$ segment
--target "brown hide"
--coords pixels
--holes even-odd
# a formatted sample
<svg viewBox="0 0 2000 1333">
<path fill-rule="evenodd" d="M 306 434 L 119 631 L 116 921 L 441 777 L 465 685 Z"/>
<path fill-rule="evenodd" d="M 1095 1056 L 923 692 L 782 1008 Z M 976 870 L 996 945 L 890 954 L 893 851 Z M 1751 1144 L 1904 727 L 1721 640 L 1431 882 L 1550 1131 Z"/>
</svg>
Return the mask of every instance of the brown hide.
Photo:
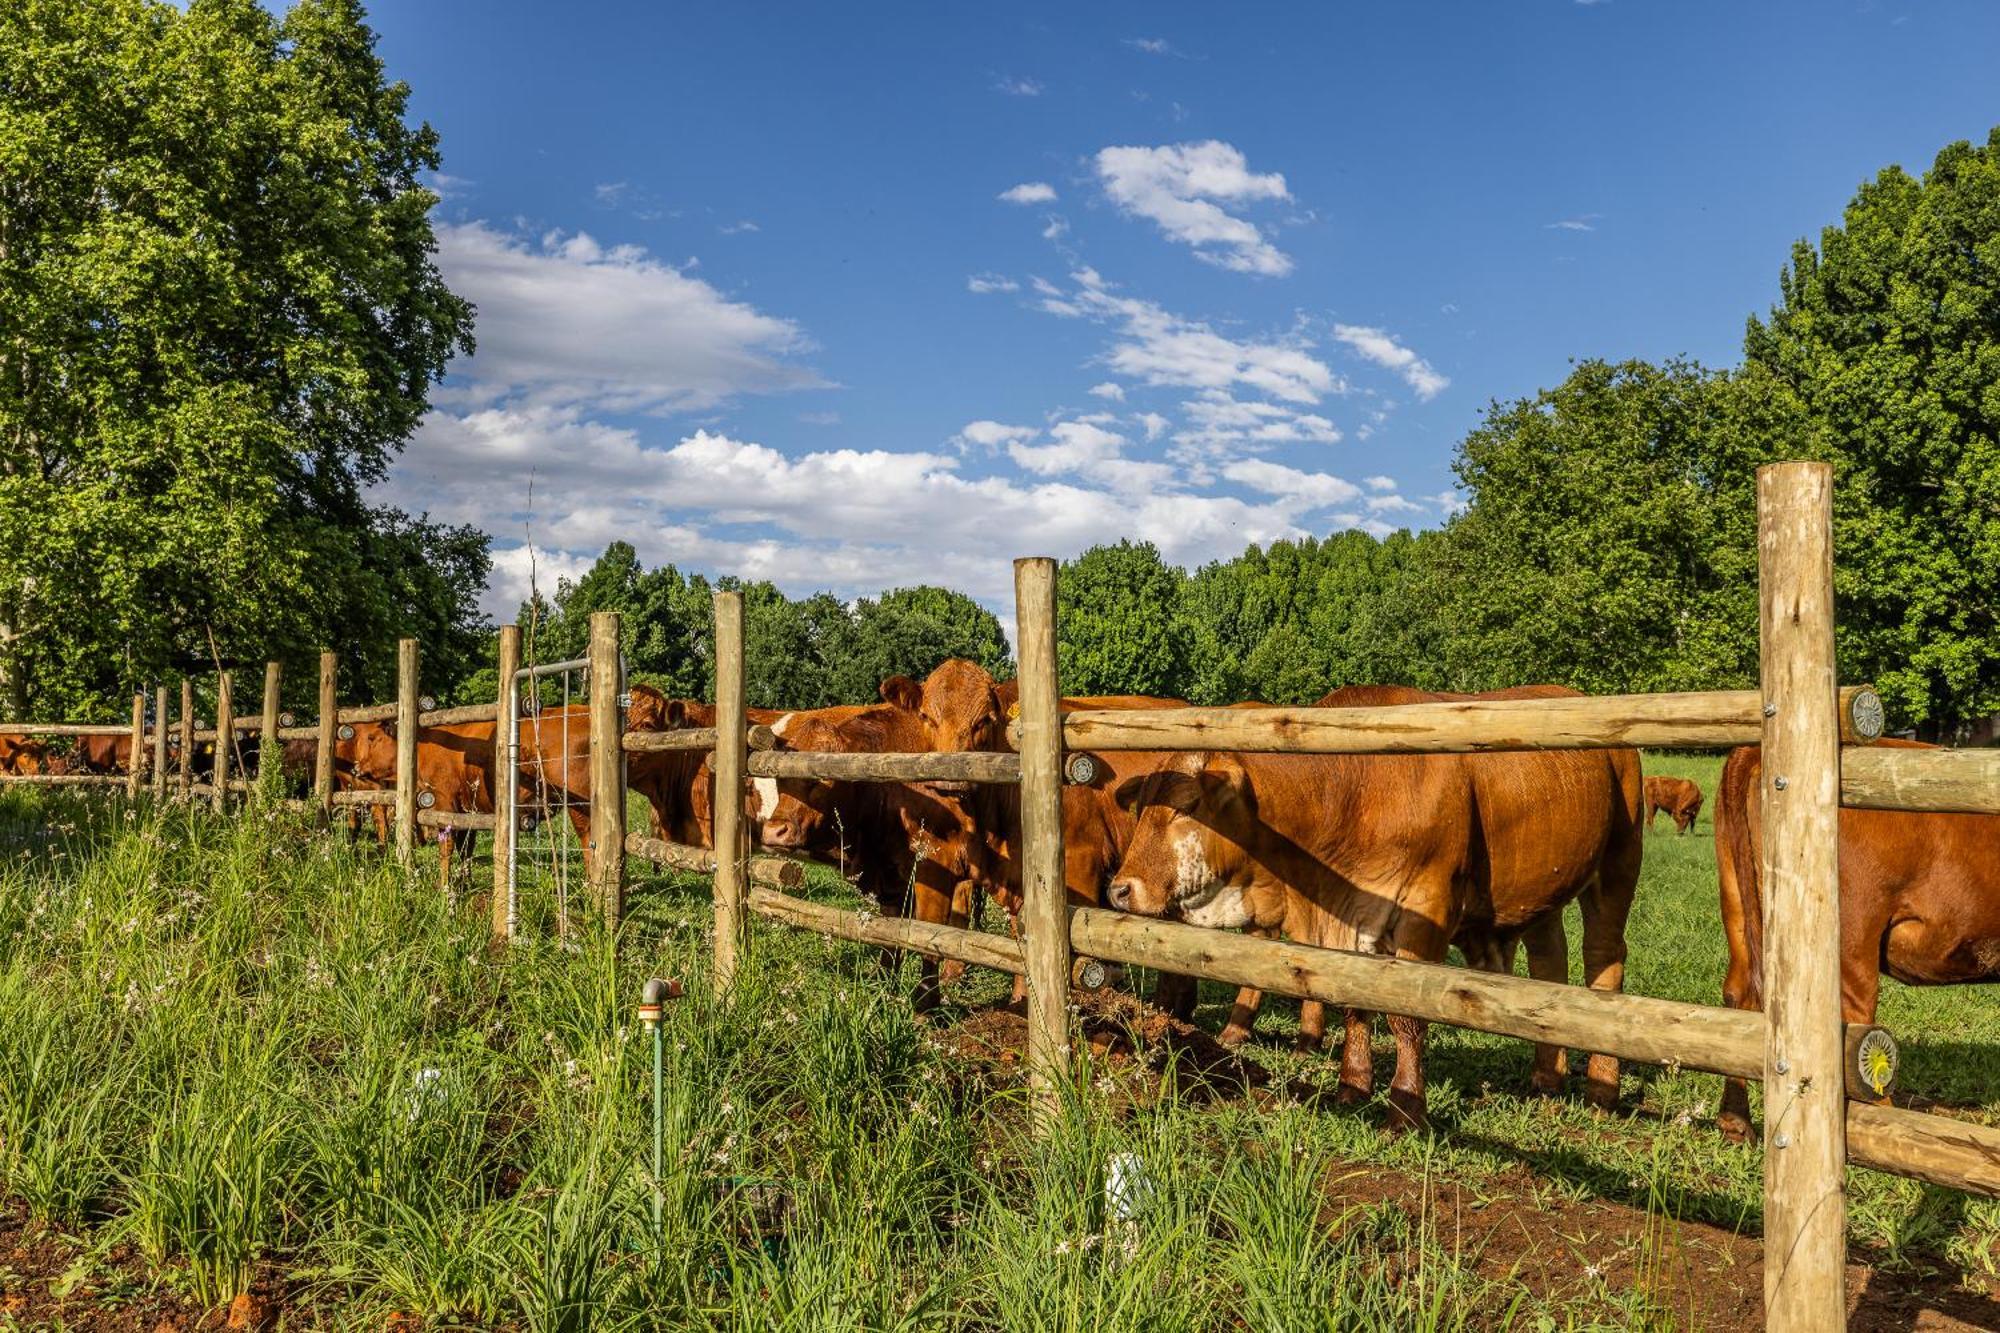
<svg viewBox="0 0 2000 1333">
<path fill-rule="evenodd" d="M 2000 815 L 1845 809 L 1839 811 L 1838 837 L 1842 1012 L 1846 1022 L 1874 1021 L 1882 974 L 1912 986 L 2000 981 Z M 1722 918 L 1730 959 L 1722 991 L 1724 1002 L 1736 1008 L 1761 1009 L 1763 908 L 1761 894 L 1761 748 L 1741 746 L 1728 756 L 1718 787 L 1714 823 Z M 1727 1080 L 1721 1114 L 1724 1131 L 1738 1138 L 1749 1129 L 1747 1094 L 1741 1080 Z M 1910 741 L 1882 740 L 1876 746 L 1910 749 L 1937 749 Z"/>
<path fill-rule="evenodd" d="M 1584 911 L 1586 977 L 1596 989 L 1622 986 L 1624 925 L 1639 867 L 1640 773 L 1634 751 L 1601 750 L 1460 755 L 1182 755 L 1119 793 L 1139 812 L 1138 826 L 1110 891 L 1113 905 L 1150 915 L 1173 913 L 1199 925 L 1278 931 L 1307 943 L 1437 962 L 1455 942 L 1476 966 L 1509 968 L 1517 943 L 1528 942 L 1531 973 L 1554 981 L 1567 977 L 1560 908 L 1578 898 Z M 1408 1121 L 1422 1120 L 1421 1023 L 1392 1017 L 1399 1049 L 1391 1104 Z M 1320 707 L 1407 703 L 1443 697 L 1396 686 L 1336 690 Z M 1352 1015 L 1342 1081 L 1347 1096 L 1366 1095 L 1372 1075 Z M 1591 1096 L 1616 1099 L 1616 1061 L 1592 1056 Z M 1561 1081 L 1561 1053 L 1545 1047 L 1537 1052 L 1537 1085 Z M 1523 687 L 1482 697 L 1550 697 L 1571 692 L 1550 687 Z"/>
<path fill-rule="evenodd" d="M 14 735 L 0 736 L 0 772 L 15 775 L 37 775 L 49 771 L 47 745 L 39 739 Z"/>
<path fill-rule="evenodd" d="M 1652 829 L 1656 813 L 1665 811 L 1672 820 L 1678 833 L 1685 834 L 1692 828 L 1703 802 L 1703 795 L 1697 784 L 1685 778 L 1661 776 L 1647 776 L 1644 785 L 1647 828 Z"/>
</svg>

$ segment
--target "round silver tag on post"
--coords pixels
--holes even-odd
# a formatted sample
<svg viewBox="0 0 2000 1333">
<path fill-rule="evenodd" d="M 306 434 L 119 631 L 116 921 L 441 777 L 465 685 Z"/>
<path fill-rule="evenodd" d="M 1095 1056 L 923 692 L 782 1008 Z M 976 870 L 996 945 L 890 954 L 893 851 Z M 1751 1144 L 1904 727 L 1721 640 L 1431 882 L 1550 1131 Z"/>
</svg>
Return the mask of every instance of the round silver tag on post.
<svg viewBox="0 0 2000 1333">
<path fill-rule="evenodd" d="M 1095 756 L 1086 752 L 1078 752 L 1070 755 L 1065 764 L 1065 775 L 1068 782 L 1073 785 L 1089 785 L 1097 779 L 1099 771 L 1099 762 Z"/>
<path fill-rule="evenodd" d="M 1895 1080 L 1899 1059 L 1895 1042 L 1886 1030 L 1876 1028 L 1868 1031 L 1862 1036 L 1855 1049 L 1855 1074 L 1861 1084 L 1878 1098 L 1886 1097 Z"/>
<path fill-rule="evenodd" d="M 418 793 L 416 799 L 418 806 L 423 809 L 432 809 L 436 803 L 436 794 L 428 789 Z"/>
<path fill-rule="evenodd" d="M 420 711 L 433 711 L 437 706 L 436 700 L 433 696 L 425 695 L 421 695 L 418 702 Z"/>
<path fill-rule="evenodd" d="M 281 726 L 288 727 L 295 725 L 295 718 L 293 714 L 289 712 L 281 712 L 278 719 Z"/>
<path fill-rule="evenodd" d="M 342 724 L 338 726 L 336 734 L 338 739 L 344 741 L 354 740 L 355 730 L 352 724 Z"/>
<path fill-rule="evenodd" d="M 1854 694 L 1850 707 L 1850 722 L 1856 736 L 1865 741 L 1872 741 L 1881 738 L 1885 727 L 1885 710 L 1880 696 L 1871 688 L 1864 687 Z"/>
</svg>

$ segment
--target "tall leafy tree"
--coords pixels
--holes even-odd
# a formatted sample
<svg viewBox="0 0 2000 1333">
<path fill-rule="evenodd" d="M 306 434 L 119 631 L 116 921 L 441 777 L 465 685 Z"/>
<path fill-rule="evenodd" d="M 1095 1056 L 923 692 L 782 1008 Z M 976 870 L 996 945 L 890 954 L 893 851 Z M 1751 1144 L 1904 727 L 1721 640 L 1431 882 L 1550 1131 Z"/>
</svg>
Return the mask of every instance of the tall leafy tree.
<svg viewBox="0 0 2000 1333">
<path fill-rule="evenodd" d="M 860 599 L 852 610 L 850 646 L 828 663 L 835 693 L 845 701 L 863 702 L 875 697 L 880 682 L 893 674 L 920 679 L 948 658 L 975 660 L 997 676 L 1011 675 L 1012 665 L 1005 634 L 997 618 L 966 595 L 940 587 L 926 585 L 892 590 L 875 599 Z"/>
<path fill-rule="evenodd" d="M 1771 452 L 1820 456 L 1836 463 L 1836 573 L 1844 676 L 1871 679 L 1906 719 L 1943 728 L 2000 710 L 2000 425 L 2000 127 L 1979 147 L 1963 141 L 1946 147 L 1920 179 L 1892 166 L 1859 189 L 1838 226 L 1825 228 L 1816 247 L 1800 240 L 1782 277 L 1779 301 L 1765 319 L 1750 319 L 1744 344 L 1749 371 L 1797 413 L 1774 423 Z"/>
<path fill-rule="evenodd" d="M 165 666 L 286 654 L 302 665 L 321 643 L 380 643 L 417 628 L 442 604 L 469 617 L 463 580 L 486 574 L 474 536 L 374 511 L 364 496 L 414 429 L 452 352 L 470 348 L 471 308 L 448 290 L 433 261 L 432 194 L 418 176 L 440 164 L 434 132 L 406 120 L 407 87 L 387 80 L 354 0 L 301 0 L 278 17 L 253 0 L 195 0 L 184 12 L 158 0 L 16 0 L 0 8 L 0 690 L 8 709 L 72 710 Z M 434 537 L 452 547 L 435 578 L 422 572 Z M 325 592 L 351 583 L 365 586 L 352 599 Z"/>
<path fill-rule="evenodd" d="M 1187 627 L 1179 613 L 1183 571 L 1166 563 L 1151 542 L 1124 542 L 1093 547 L 1060 567 L 1058 574 L 1059 667 L 1064 691 L 1073 694 L 1136 693 L 1179 697 L 1188 686 L 1189 645 Z"/>
</svg>

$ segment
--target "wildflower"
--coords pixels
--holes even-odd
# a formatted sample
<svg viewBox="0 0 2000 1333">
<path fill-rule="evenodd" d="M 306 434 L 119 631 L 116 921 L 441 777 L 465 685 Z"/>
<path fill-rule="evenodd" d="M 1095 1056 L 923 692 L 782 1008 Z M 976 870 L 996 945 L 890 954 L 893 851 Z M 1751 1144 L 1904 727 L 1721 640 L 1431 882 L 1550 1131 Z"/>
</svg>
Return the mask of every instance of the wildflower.
<svg viewBox="0 0 2000 1333">
<path fill-rule="evenodd" d="M 1071 1243 L 1066 1239 L 1057 1242 L 1054 1251 L 1055 1255 L 1060 1256 L 1067 1255 L 1071 1249 Z"/>
</svg>

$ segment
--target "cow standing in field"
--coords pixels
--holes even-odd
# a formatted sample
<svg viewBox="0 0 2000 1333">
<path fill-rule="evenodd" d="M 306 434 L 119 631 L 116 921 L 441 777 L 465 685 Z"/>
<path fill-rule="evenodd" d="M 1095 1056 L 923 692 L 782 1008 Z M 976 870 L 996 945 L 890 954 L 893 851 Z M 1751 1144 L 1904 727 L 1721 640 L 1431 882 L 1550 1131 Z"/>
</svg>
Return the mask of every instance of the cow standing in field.
<svg viewBox="0 0 2000 1333">
<path fill-rule="evenodd" d="M 49 757 L 46 743 L 36 738 L 14 735 L 0 735 L 0 772 L 15 775 L 38 775 L 49 771 Z"/>
<path fill-rule="evenodd" d="M 128 773 L 131 756 L 131 738 L 128 732 L 115 735 L 90 735 L 78 737 L 72 751 L 73 761 L 77 771 L 88 774 L 115 775 Z"/>
<path fill-rule="evenodd" d="M 1703 802 L 1703 795 L 1697 784 L 1685 778 L 1661 776 L 1647 776 L 1645 782 L 1646 824 L 1649 831 L 1653 827 L 1656 814 L 1663 811 L 1669 814 L 1679 835 L 1687 833 L 1695 823 Z"/>
<path fill-rule="evenodd" d="M 1567 948 L 1560 911 L 1573 899 L 1583 908 L 1585 977 L 1593 989 L 1621 990 L 1625 955 L 1624 929 L 1640 867 L 1640 776 L 1637 757 L 1630 749 L 1465 755 L 1372 755 L 1184 754 L 1119 790 L 1138 820 L 1136 832 L 1110 887 L 1112 905 L 1146 916 L 1176 915 L 1194 925 L 1225 928 L 1260 927 L 1310 944 L 1437 963 L 1456 942 L 1476 967 L 1507 970 L 1517 944 L 1526 943 L 1531 974 L 1542 980 L 1567 980 Z M 1398 1055 L 1389 1102 L 1399 1124 L 1424 1124 L 1423 1021 L 1392 1015 Z M 1364 1015 L 1350 1015 L 1341 1079 L 1342 1099 L 1359 1101 L 1373 1091 Z M 1616 1104 L 1616 1058 L 1593 1053 L 1588 1071 L 1590 1099 L 1602 1105 Z M 1533 1083 L 1543 1091 L 1557 1090 L 1565 1077 L 1565 1051 L 1538 1044 Z M 1370 702 L 1421 702 L 1420 692 L 1382 689 L 1363 696 Z M 1534 687 L 1504 692 L 1507 697 L 1546 697 L 1571 691 Z"/>
<path fill-rule="evenodd" d="M 1841 808 L 1838 814 L 1841 1000 L 1844 1021 L 1862 1023 L 1874 1021 L 1882 974 L 1912 986 L 2000 981 L 2000 815 Z M 1722 992 L 1725 1004 L 1742 1009 L 1761 1009 L 1763 909 L 1761 894 L 1761 748 L 1741 747 L 1729 754 L 1720 779 L 1714 823 L 1722 918 L 1730 957 Z M 1726 1079 L 1718 1126 L 1732 1139 L 1743 1139 L 1751 1128 L 1744 1080 Z M 1906 741 L 1881 740 L 1877 746 L 1924 749 L 1937 748 Z"/>
</svg>

